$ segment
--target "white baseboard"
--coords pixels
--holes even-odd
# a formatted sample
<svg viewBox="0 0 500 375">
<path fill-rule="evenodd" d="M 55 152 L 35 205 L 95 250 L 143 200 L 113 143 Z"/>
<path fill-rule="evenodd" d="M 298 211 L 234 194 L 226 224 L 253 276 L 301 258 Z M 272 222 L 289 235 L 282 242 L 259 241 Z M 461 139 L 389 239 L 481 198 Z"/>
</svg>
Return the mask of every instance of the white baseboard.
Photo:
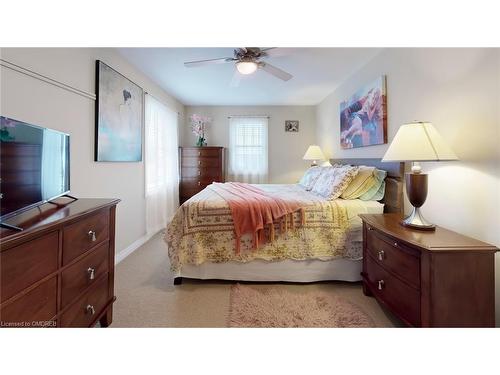
<svg viewBox="0 0 500 375">
<path fill-rule="evenodd" d="M 115 266 L 119 263 L 152 238 L 157 233 L 152 233 L 154 234 L 147 234 L 135 241 L 127 247 L 124 249 L 115 254 Z"/>
</svg>

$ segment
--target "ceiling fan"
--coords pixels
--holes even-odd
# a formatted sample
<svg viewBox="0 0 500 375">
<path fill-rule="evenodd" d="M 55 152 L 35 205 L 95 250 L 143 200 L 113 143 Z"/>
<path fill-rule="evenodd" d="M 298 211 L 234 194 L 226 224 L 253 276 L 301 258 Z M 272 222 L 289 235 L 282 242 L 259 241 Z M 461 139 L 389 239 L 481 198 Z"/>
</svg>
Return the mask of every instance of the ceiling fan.
<svg viewBox="0 0 500 375">
<path fill-rule="evenodd" d="M 260 60 L 269 56 L 268 51 L 275 49 L 276 47 L 265 48 L 251 47 L 244 47 L 240 48 L 234 49 L 234 56 L 221 58 L 185 62 L 184 65 L 189 68 L 194 67 L 198 67 L 213 64 L 230 63 L 234 63 L 238 72 L 244 75 L 248 75 L 254 73 L 257 69 L 261 69 L 284 81 L 290 80 L 293 76 L 290 74 L 268 63 Z"/>
</svg>

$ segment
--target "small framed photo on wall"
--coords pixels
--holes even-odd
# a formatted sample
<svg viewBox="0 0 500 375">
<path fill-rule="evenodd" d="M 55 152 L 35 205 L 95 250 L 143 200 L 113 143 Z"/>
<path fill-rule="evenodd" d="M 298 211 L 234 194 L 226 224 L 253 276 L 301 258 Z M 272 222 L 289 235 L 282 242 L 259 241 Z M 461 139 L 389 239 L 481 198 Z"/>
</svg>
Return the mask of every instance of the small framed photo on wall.
<svg viewBox="0 0 500 375">
<path fill-rule="evenodd" d="M 285 123 L 285 131 L 288 132 L 299 132 L 299 121 L 297 120 L 286 120 Z"/>
</svg>

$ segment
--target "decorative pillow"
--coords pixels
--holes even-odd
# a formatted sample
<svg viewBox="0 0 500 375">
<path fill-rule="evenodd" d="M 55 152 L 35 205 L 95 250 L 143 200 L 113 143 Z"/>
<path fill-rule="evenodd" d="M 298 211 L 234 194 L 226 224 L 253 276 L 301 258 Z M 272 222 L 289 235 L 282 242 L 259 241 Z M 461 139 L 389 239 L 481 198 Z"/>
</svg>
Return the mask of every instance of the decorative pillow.
<svg viewBox="0 0 500 375">
<path fill-rule="evenodd" d="M 369 199 L 363 199 L 366 200 L 375 201 L 379 201 L 383 199 L 385 194 L 386 181 L 383 181 L 378 191 Z"/>
<path fill-rule="evenodd" d="M 367 166 L 360 166 L 359 171 L 357 175 L 344 191 L 341 196 L 341 198 L 346 199 L 356 199 L 358 198 L 369 190 L 376 184 L 378 185 L 376 180 L 374 174 L 376 168 Z"/>
<path fill-rule="evenodd" d="M 359 167 L 344 166 L 340 168 L 336 167 L 332 168 L 327 168 L 319 177 L 313 187 L 312 192 L 331 200 L 338 198 L 356 176 L 359 170 Z"/>
<path fill-rule="evenodd" d="M 387 175 L 387 171 L 376 169 L 374 175 L 376 182 L 368 191 L 358 198 L 365 201 L 372 200 L 377 200 L 377 201 L 382 199 L 385 193 L 385 179 Z"/>
<path fill-rule="evenodd" d="M 316 166 L 314 167 L 310 167 L 305 173 L 299 182 L 299 186 L 300 185 L 306 189 L 304 190 L 310 191 L 313 187 L 318 178 L 325 169 L 326 168 Z"/>
</svg>

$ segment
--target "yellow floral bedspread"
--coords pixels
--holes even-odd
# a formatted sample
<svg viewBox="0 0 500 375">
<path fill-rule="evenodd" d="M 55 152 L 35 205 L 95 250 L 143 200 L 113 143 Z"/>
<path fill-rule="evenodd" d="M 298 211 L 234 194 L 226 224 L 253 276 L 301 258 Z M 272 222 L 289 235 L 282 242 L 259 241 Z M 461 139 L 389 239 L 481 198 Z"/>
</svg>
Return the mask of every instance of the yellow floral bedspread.
<svg viewBox="0 0 500 375">
<path fill-rule="evenodd" d="M 256 259 L 271 261 L 289 259 L 298 260 L 313 259 L 330 260 L 336 258 L 360 259 L 362 255 L 359 243 L 353 244 L 349 239 L 347 209 L 335 201 L 328 201 L 304 190 L 298 185 L 257 185 L 262 189 L 283 199 L 299 200 L 305 210 L 305 225 L 300 225 L 300 212 L 294 213 L 295 229 L 289 229 L 283 233 L 279 231 L 279 226 L 276 226 L 276 239 L 272 242 L 267 242 L 254 250 L 251 235 L 244 235 L 241 240 L 241 252 L 236 255 L 234 228 L 230 209 L 226 201 L 213 190 L 209 186 L 184 203 L 177 211 L 167 228 L 164 239 L 168 246 L 171 268 L 175 272 L 181 269 L 183 264 L 191 264 L 198 265 L 204 262 L 226 262 L 230 261 L 247 262 Z"/>
</svg>

